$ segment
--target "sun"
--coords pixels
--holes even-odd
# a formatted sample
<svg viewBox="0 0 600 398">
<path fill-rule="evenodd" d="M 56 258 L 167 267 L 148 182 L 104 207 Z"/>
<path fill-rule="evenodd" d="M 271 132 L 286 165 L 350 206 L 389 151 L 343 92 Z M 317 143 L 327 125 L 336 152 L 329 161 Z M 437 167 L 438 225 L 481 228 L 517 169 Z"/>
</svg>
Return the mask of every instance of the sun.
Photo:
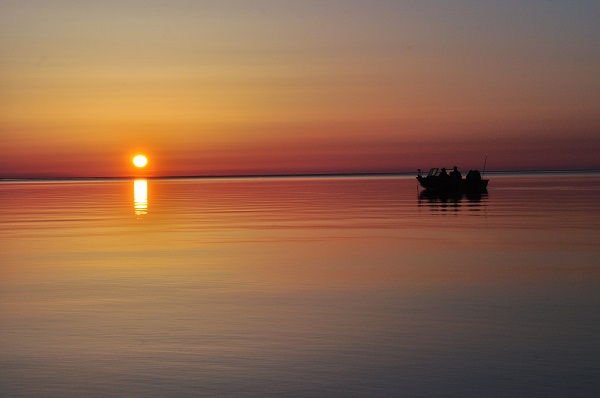
<svg viewBox="0 0 600 398">
<path fill-rule="evenodd" d="M 132 160 L 133 163 L 136 167 L 141 168 L 145 167 L 147 165 L 148 161 L 145 155 L 136 155 Z"/>
</svg>

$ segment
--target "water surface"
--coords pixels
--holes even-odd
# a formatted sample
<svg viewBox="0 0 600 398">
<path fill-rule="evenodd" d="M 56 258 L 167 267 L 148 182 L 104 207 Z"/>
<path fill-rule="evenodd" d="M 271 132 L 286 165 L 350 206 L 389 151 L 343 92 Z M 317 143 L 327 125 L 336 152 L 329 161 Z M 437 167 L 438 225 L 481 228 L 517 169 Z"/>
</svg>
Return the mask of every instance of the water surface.
<svg viewBox="0 0 600 398">
<path fill-rule="evenodd" d="M 428 197 L 419 192 L 413 177 L 330 178 L 202 179 L 129 181 L 51 181 L 0 182 L 0 396 L 78 397 L 103 396 L 181 397 L 190 396 L 546 396 L 598 396 L 600 392 L 600 232 L 600 175 L 509 175 L 492 177 L 488 193 L 477 197 Z"/>
</svg>

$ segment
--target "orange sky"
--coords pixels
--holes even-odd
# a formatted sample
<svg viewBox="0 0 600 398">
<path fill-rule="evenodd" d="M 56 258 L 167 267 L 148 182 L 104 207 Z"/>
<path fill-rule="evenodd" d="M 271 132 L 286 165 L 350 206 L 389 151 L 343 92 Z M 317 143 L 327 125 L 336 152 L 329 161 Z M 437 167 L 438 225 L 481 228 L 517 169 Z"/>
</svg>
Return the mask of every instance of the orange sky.
<svg viewBox="0 0 600 398">
<path fill-rule="evenodd" d="M 509 2 L 482 4 L 471 2 L 311 1 L 52 1 L 0 1 L 0 176 L 134 176 L 131 156 L 142 151 L 151 159 L 146 175 L 205 175 L 415 171 L 419 168 L 459 165 L 462 169 L 481 168 L 485 154 L 489 154 L 488 169 L 600 169 L 600 31 L 597 27 L 600 5 L 597 1 Z"/>
</svg>

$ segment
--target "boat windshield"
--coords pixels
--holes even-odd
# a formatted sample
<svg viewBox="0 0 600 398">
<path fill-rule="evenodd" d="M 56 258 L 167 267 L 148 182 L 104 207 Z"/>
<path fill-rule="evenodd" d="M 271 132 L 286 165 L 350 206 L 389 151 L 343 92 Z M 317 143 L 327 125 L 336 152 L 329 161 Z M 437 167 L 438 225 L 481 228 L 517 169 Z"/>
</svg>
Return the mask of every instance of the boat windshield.
<svg viewBox="0 0 600 398">
<path fill-rule="evenodd" d="M 438 173 L 438 168 L 431 168 L 428 174 L 428 178 L 430 176 L 436 176 Z"/>
</svg>

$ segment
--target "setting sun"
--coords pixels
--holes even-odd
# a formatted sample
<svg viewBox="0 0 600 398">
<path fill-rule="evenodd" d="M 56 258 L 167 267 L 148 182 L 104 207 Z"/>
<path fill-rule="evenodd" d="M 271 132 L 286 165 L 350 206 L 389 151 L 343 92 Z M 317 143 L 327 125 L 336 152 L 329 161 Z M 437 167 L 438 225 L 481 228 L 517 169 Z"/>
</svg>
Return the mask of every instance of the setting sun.
<svg viewBox="0 0 600 398">
<path fill-rule="evenodd" d="M 133 163 L 136 167 L 141 168 L 146 166 L 148 161 L 146 157 L 143 155 L 138 155 L 133 158 Z"/>
</svg>

